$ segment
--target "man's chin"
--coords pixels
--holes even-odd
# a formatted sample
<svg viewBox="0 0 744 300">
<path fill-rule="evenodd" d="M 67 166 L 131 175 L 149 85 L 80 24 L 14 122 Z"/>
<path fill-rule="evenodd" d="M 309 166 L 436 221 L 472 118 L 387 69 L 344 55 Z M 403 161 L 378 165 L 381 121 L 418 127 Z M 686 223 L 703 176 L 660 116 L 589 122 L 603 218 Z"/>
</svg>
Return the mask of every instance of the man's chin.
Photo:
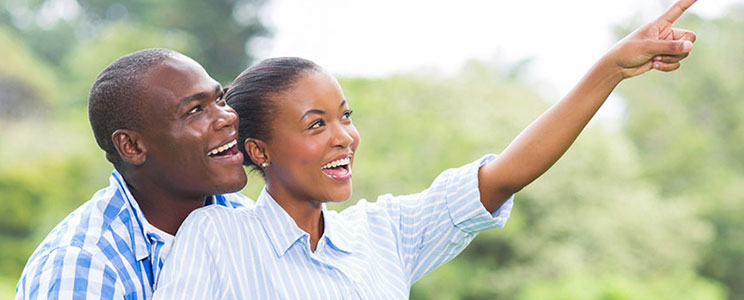
<svg viewBox="0 0 744 300">
<path fill-rule="evenodd" d="M 243 189 L 247 183 L 247 178 L 246 173 L 241 170 L 241 175 L 236 178 L 233 181 L 226 185 L 226 189 L 227 190 L 222 193 L 230 193 L 237 192 Z"/>
<path fill-rule="evenodd" d="M 239 191 L 244 188 L 247 182 L 247 177 L 244 171 L 243 172 L 241 168 L 241 172 L 231 177 L 221 176 L 220 178 L 216 178 L 212 177 L 208 182 L 210 182 L 211 190 L 211 194 L 214 195 L 231 193 Z"/>
</svg>

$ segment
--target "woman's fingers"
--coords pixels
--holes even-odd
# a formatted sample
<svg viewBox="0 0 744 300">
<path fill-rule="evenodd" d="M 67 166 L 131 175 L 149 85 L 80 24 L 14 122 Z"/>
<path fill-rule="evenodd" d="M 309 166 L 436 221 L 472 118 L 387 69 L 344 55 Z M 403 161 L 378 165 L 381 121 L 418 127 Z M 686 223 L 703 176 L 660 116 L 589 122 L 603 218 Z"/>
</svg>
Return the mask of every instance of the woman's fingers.
<svg viewBox="0 0 744 300">
<path fill-rule="evenodd" d="M 657 55 L 653 57 L 653 61 L 657 62 L 656 61 L 668 64 L 675 63 L 679 62 L 685 58 L 689 55 L 689 51 L 685 52 L 687 45 L 682 44 L 682 49 L 683 53 L 679 54 L 671 54 L 673 52 L 678 51 L 679 44 L 669 44 L 668 48 L 670 52 L 669 54 Z M 676 41 L 684 43 L 684 41 L 688 41 L 691 43 L 695 42 L 696 38 L 696 34 L 692 31 L 681 29 L 676 28 L 672 28 L 672 41 Z M 653 48 L 658 51 L 663 51 L 665 46 L 662 44 Z"/>
<path fill-rule="evenodd" d="M 646 51 L 651 56 L 664 56 L 662 55 L 673 56 L 677 55 L 679 56 L 688 54 L 692 48 L 692 42 L 687 40 L 651 40 L 647 39 L 642 42 L 642 44 Z"/>
<path fill-rule="evenodd" d="M 679 62 L 671 63 L 665 63 L 657 61 L 656 61 L 654 62 L 653 63 L 653 68 L 662 71 L 667 72 L 675 70 L 679 68 L 680 67 L 680 63 Z"/>
<path fill-rule="evenodd" d="M 696 0 L 679 0 L 671 7 L 657 20 L 667 22 L 672 25 L 690 6 L 696 2 Z"/>
<path fill-rule="evenodd" d="M 696 34 L 692 31 L 681 29 L 676 28 L 672 28 L 672 36 L 674 40 L 687 40 L 694 43 L 696 39 Z"/>
<path fill-rule="evenodd" d="M 689 53 L 684 53 L 686 54 L 678 55 L 663 55 L 655 56 L 652 60 L 657 61 L 665 63 L 673 63 L 681 61 L 689 55 Z"/>
</svg>

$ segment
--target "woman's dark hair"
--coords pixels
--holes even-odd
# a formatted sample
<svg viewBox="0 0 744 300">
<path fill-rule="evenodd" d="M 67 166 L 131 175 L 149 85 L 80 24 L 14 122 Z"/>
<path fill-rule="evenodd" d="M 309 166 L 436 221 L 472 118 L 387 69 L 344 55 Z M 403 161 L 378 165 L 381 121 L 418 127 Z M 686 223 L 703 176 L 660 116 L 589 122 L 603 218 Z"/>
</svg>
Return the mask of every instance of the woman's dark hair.
<svg viewBox="0 0 744 300">
<path fill-rule="evenodd" d="M 311 61 L 296 57 L 279 57 L 264 60 L 244 70 L 227 88 L 225 98 L 228 105 L 235 109 L 239 116 L 239 130 L 238 147 L 244 156 L 244 165 L 252 168 L 263 174 L 263 170 L 252 161 L 245 148 L 244 143 L 248 137 L 266 141 L 271 140 L 271 121 L 275 113 L 275 97 L 292 89 L 294 85 L 302 76 L 315 71 L 322 71 L 321 67 Z"/>
</svg>

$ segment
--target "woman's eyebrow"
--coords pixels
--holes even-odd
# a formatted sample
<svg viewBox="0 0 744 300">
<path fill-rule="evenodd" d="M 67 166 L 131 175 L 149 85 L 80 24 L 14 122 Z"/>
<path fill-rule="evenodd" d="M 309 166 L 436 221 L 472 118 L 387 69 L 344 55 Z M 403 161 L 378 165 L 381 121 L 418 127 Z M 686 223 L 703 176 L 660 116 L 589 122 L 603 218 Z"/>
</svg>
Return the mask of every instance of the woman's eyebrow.
<svg viewBox="0 0 744 300">
<path fill-rule="evenodd" d="M 308 109 L 300 118 L 300 120 L 304 119 L 307 115 L 312 114 L 326 115 L 325 111 L 318 109 Z M 343 107 L 347 102 L 346 99 L 343 99 L 340 104 L 339 107 Z"/>
<path fill-rule="evenodd" d="M 307 115 L 311 114 L 315 114 L 324 115 L 325 113 L 325 111 L 318 109 L 309 109 L 311 110 L 307 110 L 301 117 L 300 120 L 304 119 Z"/>
</svg>

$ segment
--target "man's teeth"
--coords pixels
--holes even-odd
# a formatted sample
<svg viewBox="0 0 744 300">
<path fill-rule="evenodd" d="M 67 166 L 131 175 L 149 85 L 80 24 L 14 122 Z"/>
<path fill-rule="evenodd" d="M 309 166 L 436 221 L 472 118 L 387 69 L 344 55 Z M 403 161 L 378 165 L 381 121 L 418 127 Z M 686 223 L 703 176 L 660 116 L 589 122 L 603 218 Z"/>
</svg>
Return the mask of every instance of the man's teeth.
<svg viewBox="0 0 744 300">
<path fill-rule="evenodd" d="M 209 155 L 215 155 L 228 149 L 232 147 L 237 144 L 237 140 L 234 140 L 224 145 L 218 147 L 212 150 L 207 153 Z"/>
<path fill-rule="evenodd" d="M 326 164 L 327 165 L 322 166 L 321 169 L 332 168 L 334 168 L 338 166 L 347 165 L 350 163 L 350 158 L 348 157 L 340 159 L 339 159 Z"/>
</svg>

